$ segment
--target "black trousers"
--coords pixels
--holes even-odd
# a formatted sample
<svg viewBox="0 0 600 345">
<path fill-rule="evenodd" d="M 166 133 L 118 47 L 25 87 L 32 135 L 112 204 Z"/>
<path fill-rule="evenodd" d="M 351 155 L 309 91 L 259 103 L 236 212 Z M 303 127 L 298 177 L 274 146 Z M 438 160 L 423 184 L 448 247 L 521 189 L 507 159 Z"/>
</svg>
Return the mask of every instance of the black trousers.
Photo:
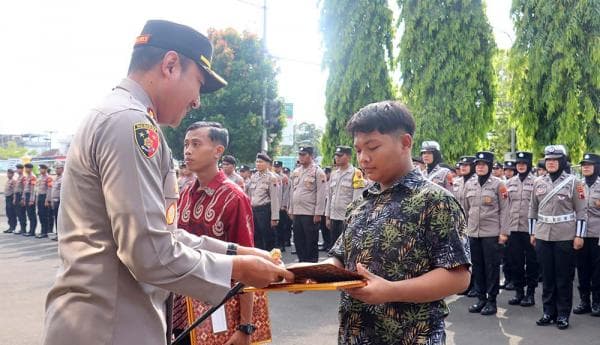
<svg viewBox="0 0 600 345">
<path fill-rule="evenodd" d="M 58 231 L 58 226 L 57 224 L 60 201 L 57 201 L 52 203 L 53 210 L 53 216 L 51 228 L 50 227 L 49 231 L 52 232 L 52 226 L 53 224 L 56 230 L 56 234 Z"/>
<path fill-rule="evenodd" d="M 573 245 L 573 241 L 547 241 L 536 239 L 536 250 L 538 257 L 538 262 L 542 268 L 543 284 L 542 301 L 543 299 L 543 313 L 551 316 L 566 317 L 570 316 L 572 306 L 573 284 L 576 260 Z"/>
<path fill-rule="evenodd" d="M 528 232 L 512 232 L 509 237 L 508 256 L 510 257 L 512 274 L 512 281 L 516 288 L 522 289 L 526 286 L 531 289 L 537 287 L 538 283 L 539 272 L 537 259 L 535 249 L 531 244 Z"/>
<path fill-rule="evenodd" d="M 25 195 L 24 200 L 25 198 L 25 207 L 27 216 L 29 223 L 29 234 L 34 236 L 37 225 L 36 207 L 35 202 L 36 201 L 31 199 L 31 193 L 24 193 Z M 30 201 L 33 201 L 33 204 L 30 205 Z"/>
<path fill-rule="evenodd" d="M 16 192 L 15 195 L 15 203 L 14 201 L 16 216 L 17 214 L 18 221 L 20 225 L 20 231 L 24 233 L 24 232 L 28 231 L 26 229 L 27 225 L 26 206 L 22 206 L 21 203 L 23 196 L 24 195 L 20 192 Z"/>
<path fill-rule="evenodd" d="M 52 208 L 45 205 L 46 198 L 46 194 L 40 194 L 37 198 L 37 205 L 39 221 L 41 228 L 41 236 L 51 232 L 52 220 L 53 216 L 53 212 Z"/>
<path fill-rule="evenodd" d="M 255 247 L 265 250 L 269 251 L 273 249 L 275 244 L 275 230 L 271 226 L 271 203 L 259 206 L 252 208 L 254 221 L 254 241 Z"/>
<path fill-rule="evenodd" d="M 587 238 L 584 238 L 584 247 L 576 251 L 576 263 L 579 287 L 578 285 L 580 296 L 589 295 L 591 293 L 600 294 L 600 247 L 598 244 L 599 238 L 595 237 L 591 237 Z"/>
<path fill-rule="evenodd" d="M 479 238 L 469 237 L 472 260 L 472 270 L 475 286 L 477 286 L 480 299 L 495 301 L 499 291 L 500 263 L 501 248 L 498 242 L 498 237 L 481 237 Z"/>
<path fill-rule="evenodd" d="M 10 230 L 15 230 L 17 223 L 17 217 L 16 208 L 14 204 L 13 203 L 13 195 L 9 196 L 5 196 L 5 209 L 9 227 Z"/>
<path fill-rule="evenodd" d="M 310 215 L 295 215 L 293 222 L 294 232 L 293 232 L 296 251 L 300 262 L 318 262 L 318 238 L 319 224 L 313 223 L 314 216 Z"/>
<path fill-rule="evenodd" d="M 340 235 L 344 232 L 345 228 L 345 222 L 342 220 L 337 220 L 331 219 L 331 236 L 332 246 L 336 242 Z"/>
<path fill-rule="evenodd" d="M 509 250 L 510 245 L 511 244 L 507 243 L 503 245 L 500 245 L 501 251 L 501 259 L 502 271 L 505 279 L 505 283 L 512 282 L 513 279 L 512 274 L 512 259 L 509 253 L 510 249 Z"/>
<path fill-rule="evenodd" d="M 323 238 L 323 248 L 327 249 L 331 247 L 333 243 L 332 242 L 332 238 L 330 230 L 327 226 L 326 223 L 326 217 L 322 215 L 321 220 L 319 225 L 321 233 L 321 234 Z"/>
</svg>

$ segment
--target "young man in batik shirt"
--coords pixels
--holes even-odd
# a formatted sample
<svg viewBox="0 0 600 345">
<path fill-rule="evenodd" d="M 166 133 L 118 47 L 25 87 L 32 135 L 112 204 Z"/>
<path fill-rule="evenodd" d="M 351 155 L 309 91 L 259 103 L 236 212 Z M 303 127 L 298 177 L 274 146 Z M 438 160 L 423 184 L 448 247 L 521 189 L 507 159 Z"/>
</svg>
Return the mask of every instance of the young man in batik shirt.
<svg viewBox="0 0 600 345">
<path fill-rule="evenodd" d="M 411 152 L 415 127 L 414 120 L 406 107 L 393 100 L 368 105 L 353 115 L 347 127 L 353 137 L 359 163 L 369 178 L 375 182 L 363 195 L 349 206 L 346 219 L 348 226 L 329 253 L 334 257 L 328 260 L 337 265 L 364 275 L 368 282 L 367 286 L 341 292 L 339 344 L 423 344 L 438 345 L 445 344 L 444 318 L 450 313 L 442 298 L 465 290 L 469 283 L 470 255 L 466 241 L 464 214 L 456 199 L 445 189 L 425 179 L 411 163 Z"/>
</svg>

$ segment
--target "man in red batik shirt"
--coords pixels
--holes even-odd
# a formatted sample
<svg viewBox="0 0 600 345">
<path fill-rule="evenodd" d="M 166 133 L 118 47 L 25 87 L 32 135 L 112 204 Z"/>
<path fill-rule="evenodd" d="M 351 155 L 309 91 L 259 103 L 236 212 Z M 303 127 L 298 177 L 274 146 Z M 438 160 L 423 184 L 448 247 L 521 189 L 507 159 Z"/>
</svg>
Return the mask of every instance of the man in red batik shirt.
<svg viewBox="0 0 600 345">
<path fill-rule="evenodd" d="M 178 221 L 178 227 L 199 236 L 204 235 L 245 246 L 253 247 L 253 221 L 250 201 L 241 188 L 234 182 L 228 179 L 224 172 L 218 168 L 218 162 L 228 144 L 228 131 L 218 123 L 212 122 L 196 122 L 187 128 L 184 143 L 184 157 L 187 168 L 196 175 L 196 180 L 186 185 L 181 192 L 178 207 L 179 212 Z M 246 345 L 250 344 L 251 335 L 255 328 L 252 324 L 253 294 L 245 293 L 240 296 L 240 326 L 226 344 L 231 345 Z M 176 296 L 174 308 L 173 327 L 176 335 L 188 326 L 187 308 L 183 296 Z M 191 344 L 188 336 L 187 344 Z"/>
</svg>

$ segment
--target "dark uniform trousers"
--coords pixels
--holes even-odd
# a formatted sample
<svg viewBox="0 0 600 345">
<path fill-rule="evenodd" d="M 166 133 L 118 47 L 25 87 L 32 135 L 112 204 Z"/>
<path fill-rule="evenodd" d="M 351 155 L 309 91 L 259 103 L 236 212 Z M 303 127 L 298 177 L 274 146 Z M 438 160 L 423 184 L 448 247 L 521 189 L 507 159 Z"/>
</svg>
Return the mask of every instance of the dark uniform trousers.
<svg viewBox="0 0 600 345">
<path fill-rule="evenodd" d="M 500 263 L 500 255 L 501 248 L 498 242 L 498 236 L 493 237 L 469 237 L 472 261 L 474 283 L 477 287 L 477 291 L 480 299 L 495 302 L 499 291 Z"/>
<path fill-rule="evenodd" d="M 280 209 L 279 214 L 279 220 L 277 228 L 277 246 L 283 248 L 286 244 L 290 242 L 291 234 L 291 220 L 289 216 L 286 211 Z"/>
<path fill-rule="evenodd" d="M 539 271 L 535 248 L 531 245 L 530 236 L 527 232 L 512 232 L 509 237 L 508 244 L 509 242 L 508 249 L 509 247 L 508 255 L 511 261 L 512 281 L 516 288 L 523 288 L 526 286 L 530 289 L 536 288 L 538 284 Z"/>
<path fill-rule="evenodd" d="M 326 222 L 326 217 L 322 215 L 321 220 L 321 221 L 319 225 L 323 240 L 323 248 L 327 250 L 327 252 L 332 245 L 333 245 L 332 240 L 331 232 L 329 228 L 327 227 Z"/>
<path fill-rule="evenodd" d="M 536 249 L 538 257 L 538 261 L 542 269 L 543 283 L 543 291 L 542 296 L 544 313 L 553 317 L 565 317 L 569 318 L 572 306 L 573 283 L 575 268 L 575 251 L 573 248 L 573 241 L 547 241 L 536 239 Z"/>
<path fill-rule="evenodd" d="M 46 194 L 39 194 L 37 198 L 37 205 L 39 221 L 41 228 L 41 234 L 44 235 L 51 232 L 51 228 L 53 223 L 53 211 L 50 207 L 46 207 L 45 204 L 46 198 Z"/>
<path fill-rule="evenodd" d="M 6 196 L 5 199 L 5 209 L 8 220 L 9 229 L 11 230 L 15 230 L 17 223 L 17 217 L 16 208 L 14 204 L 13 203 L 13 197 L 12 195 L 10 196 Z"/>
<path fill-rule="evenodd" d="M 599 238 L 595 237 L 586 237 L 584 240 L 584 247 L 576 251 L 576 262 L 580 296 L 587 296 L 589 297 L 590 293 L 594 295 L 594 300 L 600 302 L 600 253 Z"/>
<path fill-rule="evenodd" d="M 31 193 L 25 193 L 25 206 L 27 217 L 29 221 L 29 232 L 30 236 L 35 234 L 35 230 L 37 226 L 37 222 L 36 209 L 35 200 L 32 200 L 35 202 L 31 205 L 30 206 Z"/>
<path fill-rule="evenodd" d="M 56 233 L 58 233 L 58 228 L 57 224 L 58 214 L 59 209 L 60 201 L 57 201 L 52 203 L 52 208 L 53 206 L 52 212 L 53 210 L 53 216 L 51 224 L 49 229 L 49 233 L 53 231 L 53 225 L 56 229 Z"/>
<path fill-rule="evenodd" d="M 15 192 L 15 210 L 20 226 L 20 231 L 23 233 L 27 232 L 26 231 L 27 223 L 26 210 L 26 206 L 22 206 L 21 203 L 23 196 L 22 192 Z"/>
<path fill-rule="evenodd" d="M 331 222 L 331 238 L 332 244 L 335 244 L 340 235 L 344 232 L 345 228 L 345 222 L 342 220 L 336 220 L 332 219 Z"/>
<path fill-rule="evenodd" d="M 271 204 L 269 203 L 264 205 L 252 207 L 254 224 L 254 244 L 257 248 L 269 251 L 273 249 L 275 244 L 275 231 L 271 227 Z"/>
<path fill-rule="evenodd" d="M 505 280 L 505 284 L 513 281 L 513 271 L 512 267 L 514 264 L 511 257 L 510 252 L 511 252 L 510 247 L 510 242 L 505 243 L 507 244 L 500 245 L 501 249 L 501 259 L 502 269 Z"/>
<path fill-rule="evenodd" d="M 293 226 L 294 229 L 293 234 L 297 254 L 300 262 L 318 262 L 318 238 L 319 224 L 315 224 L 313 220 L 315 216 L 309 215 L 294 215 Z"/>
</svg>

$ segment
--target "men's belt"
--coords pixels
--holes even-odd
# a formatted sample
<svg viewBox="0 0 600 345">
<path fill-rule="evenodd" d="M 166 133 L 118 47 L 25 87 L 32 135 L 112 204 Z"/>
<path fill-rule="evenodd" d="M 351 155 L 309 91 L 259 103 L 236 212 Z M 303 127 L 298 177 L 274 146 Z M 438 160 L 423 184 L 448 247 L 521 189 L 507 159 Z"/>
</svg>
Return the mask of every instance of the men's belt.
<svg viewBox="0 0 600 345">
<path fill-rule="evenodd" d="M 254 209 L 269 208 L 271 207 L 271 203 L 268 203 L 266 204 L 254 206 L 251 207 Z"/>
<path fill-rule="evenodd" d="M 570 221 L 575 220 L 575 215 L 576 214 L 572 213 L 570 214 L 555 216 L 550 216 L 538 215 L 538 221 L 544 223 L 553 224 L 562 223 Z"/>
</svg>

